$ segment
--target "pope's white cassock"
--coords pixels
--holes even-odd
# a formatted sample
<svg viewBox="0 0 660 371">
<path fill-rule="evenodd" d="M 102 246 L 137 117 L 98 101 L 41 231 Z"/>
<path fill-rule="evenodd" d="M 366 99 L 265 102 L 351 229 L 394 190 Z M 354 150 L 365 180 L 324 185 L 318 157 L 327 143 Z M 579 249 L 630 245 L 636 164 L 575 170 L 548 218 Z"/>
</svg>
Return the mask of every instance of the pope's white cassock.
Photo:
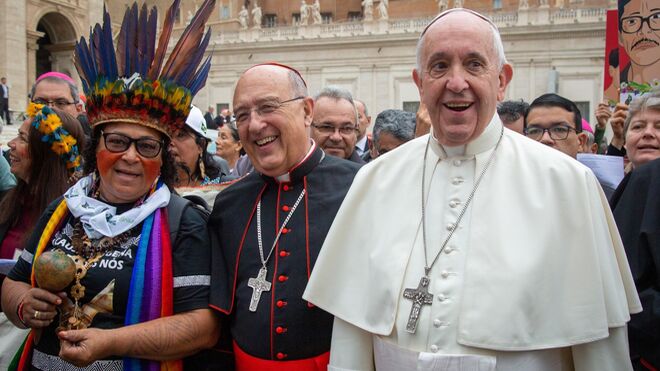
<svg viewBox="0 0 660 371">
<path fill-rule="evenodd" d="M 423 159 L 429 136 L 420 137 L 383 156 L 360 170 L 331 228 L 312 273 L 303 298 L 335 315 L 329 370 L 371 370 L 375 367 L 379 370 L 538 370 L 630 371 L 626 327 L 630 314 L 642 311 L 618 232 L 603 192 L 591 170 L 565 154 L 506 129 L 491 164 L 455 232 L 430 272 L 429 292 L 433 295 L 432 305 L 423 305 L 415 334 L 405 332 L 413 301 L 403 298 L 405 288 L 417 288 L 424 273 L 424 249 L 421 226 L 422 168 L 426 167 L 426 213 L 428 262 L 433 260 L 458 217 L 475 183 L 502 134 L 502 125 L 496 114 L 482 134 L 464 147 L 443 147 L 432 138 L 425 165 Z"/>
</svg>

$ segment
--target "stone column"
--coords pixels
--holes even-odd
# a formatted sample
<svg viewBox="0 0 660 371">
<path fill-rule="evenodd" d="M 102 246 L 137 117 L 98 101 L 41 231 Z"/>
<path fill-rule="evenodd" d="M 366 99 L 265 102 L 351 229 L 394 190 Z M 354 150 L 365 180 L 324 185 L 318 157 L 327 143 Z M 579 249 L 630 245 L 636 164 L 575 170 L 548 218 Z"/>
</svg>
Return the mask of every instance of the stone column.
<svg viewBox="0 0 660 371">
<path fill-rule="evenodd" d="M 39 48 L 37 41 L 46 34 L 40 31 L 32 30 L 27 30 L 26 42 L 27 52 L 27 64 L 26 79 L 27 83 L 28 93 L 31 86 L 36 79 L 36 54 Z"/>
<path fill-rule="evenodd" d="M 0 40 L 0 75 L 7 77 L 10 93 L 9 107 L 11 111 L 20 112 L 26 107 L 28 90 L 26 69 L 27 63 L 26 24 L 26 0 L 0 1 L 0 32 L 3 36 Z"/>
</svg>

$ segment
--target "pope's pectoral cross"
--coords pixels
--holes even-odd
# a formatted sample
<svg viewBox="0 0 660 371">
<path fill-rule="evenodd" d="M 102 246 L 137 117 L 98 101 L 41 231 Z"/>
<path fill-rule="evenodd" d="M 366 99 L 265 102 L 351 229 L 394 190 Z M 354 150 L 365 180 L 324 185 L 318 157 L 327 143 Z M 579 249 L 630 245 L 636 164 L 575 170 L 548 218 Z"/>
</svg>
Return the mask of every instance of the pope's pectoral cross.
<svg viewBox="0 0 660 371">
<path fill-rule="evenodd" d="M 266 280 L 267 271 L 266 267 L 262 267 L 259 271 L 257 277 L 253 278 L 249 278 L 248 282 L 248 286 L 253 289 L 252 296 L 250 301 L 249 310 L 252 312 L 256 312 L 260 299 L 262 292 L 270 291 L 271 287 L 271 283 Z"/>
<path fill-rule="evenodd" d="M 428 286 L 430 282 L 429 277 L 423 276 L 420 281 L 419 285 L 416 289 L 410 288 L 406 288 L 404 291 L 403 297 L 412 301 L 412 306 L 406 327 L 406 331 L 410 333 L 415 333 L 419 318 L 420 313 L 423 305 L 431 305 L 433 300 L 433 295 L 428 292 Z"/>
</svg>

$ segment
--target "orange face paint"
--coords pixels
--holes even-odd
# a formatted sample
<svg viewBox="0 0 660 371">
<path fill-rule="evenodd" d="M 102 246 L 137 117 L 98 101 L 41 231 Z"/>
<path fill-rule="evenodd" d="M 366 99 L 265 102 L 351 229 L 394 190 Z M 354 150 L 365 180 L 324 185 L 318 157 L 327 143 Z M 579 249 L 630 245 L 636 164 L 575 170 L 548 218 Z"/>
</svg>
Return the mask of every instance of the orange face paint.
<svg viewBox="0 0 660 371">
<path fill-rule="evenodd" d="M 115 153 L 111 152 L 106 149 L 100 149 L 97 153 L 96 157 L 97 159 L 97 167 L 101 176 L 104 177 L 108 177 L 108 174 L 117 161 L 119 161 L 123 155 L 123 153 Z M 151 186 L 154 180 L 159 176 L 162 163 L 161 157 L 159 156 L 152 159 L 138 157 L 142 165 L 145 183 Z"/>
<path fill-rule="evenodd" d="M 109 172 L 114 164 L 121 158 L 123 153 L 114 153 L 109 151 L 105 149 L 102 149 L 97 152 L 96 156 L 97 162 L 97 167 L 101 176 L 103 177 L 107 177 Z"/>
</svg>

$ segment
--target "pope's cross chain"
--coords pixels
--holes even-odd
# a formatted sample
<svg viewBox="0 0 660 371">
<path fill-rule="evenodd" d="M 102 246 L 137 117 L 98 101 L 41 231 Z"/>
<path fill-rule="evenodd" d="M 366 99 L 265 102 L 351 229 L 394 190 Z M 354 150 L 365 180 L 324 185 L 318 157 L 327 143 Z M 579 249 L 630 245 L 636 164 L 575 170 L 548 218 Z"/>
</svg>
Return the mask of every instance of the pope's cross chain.
<svg viewBox="0 0 660 371">
<path fill-rule="evenodd" d="M 410 333 L 415 333 L 419 319 L 419 316 L 423 305 L 432 305 L 433 299 L 433 295 L 428 292 L 428 286 L 430 282 L 429 277 L 423 276 L 420 281 L 418 286 L 416 289 L 410 288 L 406 288 L 404 291 L 403 297 L 412 301 L 412 306 L 406 327 L 406 331 Z"/>
<path fill-rule="evenodd" d="M 257 277 L 249 278 L 248 282 L 248 286 L 253 289 L 252 296 L 250 301 L 249 310 L 252 312 L 256 312 L 260 299 L 262 292 L 266 291 L 270 291 L 271 287 L 271 283 L 266 280 L 267 268 L 263 266 L 259 271 Z"/>
</svg>

